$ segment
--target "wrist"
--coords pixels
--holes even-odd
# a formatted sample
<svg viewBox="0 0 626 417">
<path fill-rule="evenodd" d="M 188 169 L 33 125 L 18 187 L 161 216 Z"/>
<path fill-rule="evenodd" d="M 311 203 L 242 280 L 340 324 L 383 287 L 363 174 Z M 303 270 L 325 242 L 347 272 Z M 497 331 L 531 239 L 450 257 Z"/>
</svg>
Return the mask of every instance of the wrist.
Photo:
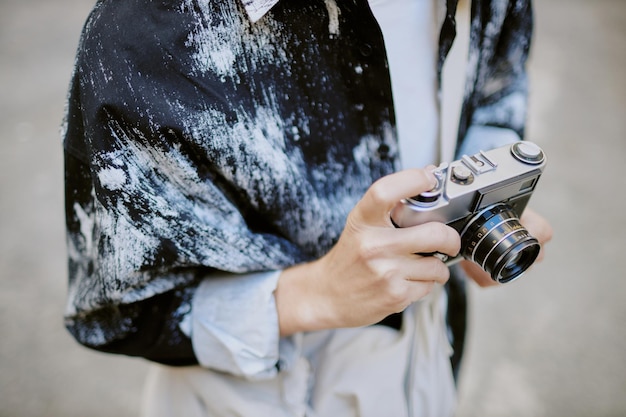
<svg viewBox="0 0 626 417">
<path fill-rule="evenodd" d="M 310 263 L 300 264 L 283 270 L 279 278 L 275 293 L 276 305 L 281 336 L 288 336 L 296 333 L 326 329 L 334 327 L 327 299 L 323 295 L 320 285 L 322 276 L 319 270 L 319 260 Z"/>
</svg>

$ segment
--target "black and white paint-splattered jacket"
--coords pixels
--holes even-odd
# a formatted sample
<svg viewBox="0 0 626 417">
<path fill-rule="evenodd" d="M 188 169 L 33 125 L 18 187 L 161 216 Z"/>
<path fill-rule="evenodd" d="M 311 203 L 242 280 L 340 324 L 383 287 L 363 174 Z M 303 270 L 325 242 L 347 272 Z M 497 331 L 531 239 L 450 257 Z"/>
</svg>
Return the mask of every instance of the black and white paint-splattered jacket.
<svg viewBox="0 0 626 417">
<path fill-rule="evenodd" d="M 160 362 L 179 365 L 197 363 L 189 338 L 179 330 L 190 309 L 190 300 L 199 282 L 215 271 L 244 272 L 278 269 L 322 256 L 340 236 L 347 214 L 375 179 L 399 169 L 391 89 L 382 36 L 365 0 L 281 0 L 262 16 L 253 12 L 265 1 L 243 0 L 100 0 L 87 20 L 79 47 L 70 94 L 64 139 L 69 270 L 68 304 L 65 318 L 66 326 L 78 341 L 98 350 L 141 356 Z M 467 131 L 494 126 L 523 135 L 527 84 L 524 66 L 529 46 L 532 21 L 529 0 L 485 0 L 473 2 L 467 84 L 459 131 L 459 146 L 467 144 Z M 454 37 L 456 1 L 447 0 L 444 9 L 448 10 L 441 30 L 439 72 Z"/>
</svg>

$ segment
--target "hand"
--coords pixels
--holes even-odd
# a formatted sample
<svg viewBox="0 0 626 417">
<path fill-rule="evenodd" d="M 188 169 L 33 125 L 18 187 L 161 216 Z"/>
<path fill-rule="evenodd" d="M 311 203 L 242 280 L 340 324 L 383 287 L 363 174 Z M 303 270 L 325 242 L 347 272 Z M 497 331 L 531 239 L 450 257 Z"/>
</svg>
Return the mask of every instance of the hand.
<svg viewBox="0 0 626 417">
<path fill-rule="evenodd" d="M 538 240 L 541 245 L 541 249 L 535 263 L 539 262 L 545 257 L 545 244 L 549 242 L 552 238 L 553 232 L 552 228 L 546 219 L 530 208 L 526 208 L 520 219 L 520 223 Z M 475 263 L 470 261 L 464 260 L 461 265 L 468 276 L 482 287 L 498 285 L 491 277 L 488 273 L 483 270 Z"/>
<path fill-rule="evenodd" d="M 354 327 L 376 323 L 391 313 L 403 311 L 410 304 L 428 294 L 436 282 L 445 283 L 449 276 L 449 270 L 441 260 L 432 256 L 421 256 L 416 254 L 438 252 L 454 256 L 459 252 L 460 238 L 457 232 L 445 224 L 434 222 L 406 228 L 394 228 L 390 218 L 390 212 L 401 199 L 432 189 L 435 184 L 435 177 L 427 170 L 412 169 L 400 172 L 382 178 L 373 184 L 349 215 L 344 229 L 336 245 L 324 256 L 316 261 L 286 269 L 280 276 L 275 294 L 280 326 L 282 335 L 327 328 Z"/>
</svg>

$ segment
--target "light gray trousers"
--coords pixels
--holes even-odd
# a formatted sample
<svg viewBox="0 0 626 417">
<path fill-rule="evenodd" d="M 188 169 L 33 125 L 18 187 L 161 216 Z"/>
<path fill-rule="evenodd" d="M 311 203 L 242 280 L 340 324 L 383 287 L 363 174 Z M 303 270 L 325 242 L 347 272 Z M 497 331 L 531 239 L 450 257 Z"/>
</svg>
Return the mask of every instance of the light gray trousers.
<svg viewBox="0 0 626 417">
<path fill-rule="evenodd" d="M 225 417 L 236 416 L 265 417 L 444 417 L 453 415 L 456 403 L 456 394 L 449 357 L 451 350 L 446 334 L 445 315 L 446 301 L 445 292 L 438 286 L 428 297 L 412 305 L 404 312 L 402 331 L 382 326 L 324 331 L 302 335 L 301 353 L 293 366 L 270 379 L 252 381 L 199 367 L 178 368 L 154 365 L 149 374 L 146 385 L 142 417 Z"/>
</svg>

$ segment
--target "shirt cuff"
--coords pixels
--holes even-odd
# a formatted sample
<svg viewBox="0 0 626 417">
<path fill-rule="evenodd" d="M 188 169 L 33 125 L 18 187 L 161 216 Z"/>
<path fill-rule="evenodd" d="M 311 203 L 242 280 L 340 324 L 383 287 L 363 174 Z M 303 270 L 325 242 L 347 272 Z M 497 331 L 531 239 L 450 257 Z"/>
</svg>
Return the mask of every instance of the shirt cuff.
<svg viewBox="0 0 626 417">
<path fill-rule="evenodd" d="M 191 336 L 194 352 L 201 366 L 251 379 L 263 379 L 275 376 L 279 370 L 289 368 L 298 351 L 295 337 L 279 338 L 279 326 L 274 294 L 281 270 L 246 274 L 221 274 L 204 279 L 196 291 L 192 300 L 191 323 Z"/>
<path fill-rule="evenodd" d="M 457 157 L 464 155 L 473 155 L 481 151 L 486 151 L 517 142 L 521 140 L 519 136 L 514 130 L 506 128 L 490 126 L 474 125 L 469 128 L 460 148 L 457 153 Z"/>
</svg>

